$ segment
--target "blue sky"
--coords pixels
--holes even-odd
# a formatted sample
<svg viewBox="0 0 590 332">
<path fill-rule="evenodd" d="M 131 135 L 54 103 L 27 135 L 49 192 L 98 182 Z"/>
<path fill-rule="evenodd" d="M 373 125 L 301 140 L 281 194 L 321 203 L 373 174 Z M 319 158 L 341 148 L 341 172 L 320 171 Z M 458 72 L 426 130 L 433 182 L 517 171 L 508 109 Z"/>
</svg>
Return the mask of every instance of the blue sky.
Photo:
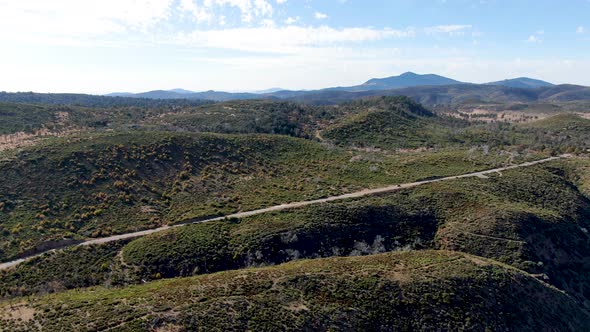
<svg viewBox="0 0 590 332">
<path fill-rule="evenodd" d="M 182 87 L 196 91 L 205 90 L 251 91 L 275 87 L 294 89 L 311 89 L 331 86 L 360 84 L 370 78 L 396 75 L 408 71 L 445 75 L 455 79 L 477 83 L 521 76 L 535 77 L 557 83 L 572 83 L 590 85 L 590 0 L 386 0 L 111 0 L 95 1 L 73 0 L 0 0 L 0 90 L 15 91 L 106 93 L 116 91 L 141 91 Z"/>
</svg>

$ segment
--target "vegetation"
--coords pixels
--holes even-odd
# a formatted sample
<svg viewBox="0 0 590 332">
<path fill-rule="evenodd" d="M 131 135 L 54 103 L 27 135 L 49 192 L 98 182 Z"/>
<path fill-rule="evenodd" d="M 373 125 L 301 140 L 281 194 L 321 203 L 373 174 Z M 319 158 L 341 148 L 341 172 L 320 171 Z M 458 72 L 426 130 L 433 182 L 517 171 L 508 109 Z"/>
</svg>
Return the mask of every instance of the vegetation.
<svg viewBox="0 0 590 332">
<path fill-rule="evenodd" d="M 417 104 L 405 97 L 381 97 L 383 98 L 355 102 L 347 105 L 350 115 L 330 126 L 324 131 L 323 136 L 343 145 L 365 146 L 381 148 L 408 148 L 431 147 L 442 144 L 447 145 L 451 143 L 445 135 L 447 130 L 443 128 L 443 122 L 453 119 L 443 119 L 426 110 L 422 105 Z"/>
<path fill-rule="evenodd" d="M 12 93 L 0 91 L 0 102 L 11 103 L 34 104 L 59 105 L 67 105 L 89 107 L 107 108 L 114 107 L 133 107 L 152 108 L 176 106 L 195 106 L 210 102 L 205 100 L 171 99 L 163 100 L 157 99 L 122 97 L 114 97 L 80 94 L 60 94 L 42 93 L 24 92 Z"/>
<path fill-rule="evenodd" d="M 171 113 L 164 116 L 151 119 L 148 123 L 160 129 L 200 132 L 234 133 L 238 134 L 253 133 L 262 133 L 288 135 L 296 137 L 309 138 L 313 136 L 318 123 L 334 116 L 332 110 L 323 108 L 286 102 L 261 101 L 255 100 L 253 101 L 238 101 L 214 104 L 186 110 L 179 113 Z"/>
<path fill-rule="evenodd" d="M 561 330 L 580 330 L 590 324 L 590 316 L 563 293 L 517 270 L 472 256 L 442 251 L 424 251 L 396 254 L 385 254 L 362 257 L 323 259 L 296 262 L 274 267 L 227 272 L 193 278 L 162 281 L 119 290 L 94 289 L 68 292 L 12 304 L 4 303 L 0 310 L 0 325 L 13 331 L 37 329 L 54 330 L 99 330 L 112 329 L 120 331 L 160 329 L 184 331 L 193 330 L 250 330 L 263 331 L 286 330 L 385 330 L 396 329 L 408 331 L 424 329 L 497 330 L 532 331 L 544 329 Z"/>
<path fill-rule="evenodd" d="M 589 258 L 584 253 L 590 251 L 590 243 L 586 230 L 590 229 L 590 202 L 564 177 L 562 169 L 550 167 L 546 169 L 539 168 L 529 171 L 512 171 L 487 179 L 468 179 L 425 186 L 410 191 L 352 202 L 316 207 L 268 216 L 252 217 L 237 224 L 224 224 L 224 230 L 216 232 L 206 228 L 215 226 L 196 225 L 135 240 L 123 249 L 123 256 L 130 265 L 140 266 L 141 277 L 152 278 L 156 275 L 169 277 L 227 269 L 226 263 L 215 266 L 216 261 L 234 262 L 233 268 L 263 264 L 275 264 L 294 259 L 339 255 L 356 255 L 404 249 L 441 248 L 465 252 L 495 259 L 531 273 L 569 293 L 586 306 L 590 305 L 590 298 L 584 289 L 590 289 Z M 176 262 L 188 263 L 190 268 L 184 268 Z M 207 250 L 217 245 L 224 250 Z M 555 250 L 561 251 L 559 257 L 553 254 Z M 187 243 L 185 237 L 194 242 Z M 205 270 L 203 264 L 209 262 Z"/>
<path fill-rule="evenodd" d="M 585 175 L 578 159 L 530 169 L 513 170 L 485 179 L 472 178 L 431 184 L 396 193 L 245 218 L 186 226 L 137 239 L 110 254 L 101 278 L 91 279 L 85 286 L 126 284 L 146 280 L 183 276 L 256 266 L 272 265 L 304 258 L 367 255 L 390 251 L 418 250 L 432 248 L 459 251 L 493 259 L 526 271 L 566 292 L 585 308 L 590 304 L 587 290 L 590 286 L 588 256 L 583 253 L 590 251 L 590 242 L 585 230 L 589 229 L 590 203 L 572 182 L 576 174 Z M 58 291 L 46 280 L 40 285 L 37 276 L 28 281 L 28 276 L 43 275 L 56 261 L 90 265 L 79 270 L 89 269 L 91 278 L 97 274 L 91 269 L 98 265 L 89 256 L 85 247 L 39 259 L 5 272 L 0 276 L 6 281 L 1 291 L 7 297 L 18 295 L 20 289 L 51 291 Z M 55 280 L 67 279 L 53 273 Z M 118 284 L 111 281 L 113 275 L 117 276 Z"/>
<path fill-rule="evenodd" d="M 402 149 L 485 146 L 489 148 L 503 149 L 509 145 L 521 151 L 528 149 L 550 153 L 574 152 L 579 153 L 590 147 L 589 120 L 571 113 L 565 113 L 527 124 L 514 124 L 502 121 L 482 122 L 471 122 L 442 115 L 436 115 L 405 97 L 381 97 L 347 104 L 346 111 L 339 119 L 325 128 L 322 136 L 340 145 L 386 149 Z"/>
<path fill-rule="evenodd" d="M 51 252 L 41 257 L 37 257 L 21 264 L 16 270 L 12 270 L 7 273 L 2 273 L 2 284 L 0 292 L 4 296 L 22 296 L 34 294 L 41 294 L 57 292 L 71 289 L 87 287 L 91 285 L 102 285 L 109 286 L 127 284 L 131 282 L 139 282 L 139 280 L 127 280 L 127 276 L 122 272 L 117 254 L 127 241 L 122 241 L 106 245 L 96 246 L 71 247 L 58 252 Z"/>
<path fill-rule="evenodd" d="M 28 104 L 8 103 L 0 103 L 0 135 L 13 134 L 19 132 L 30 134 L 43 130 L 39 135 L 45 135 L 75 130 L 79 131 L 123 129 L 128 130 L 136 128 L 143 121 L 166 114 L 177 112 L 185 108 L 168 105 L 163 105 L 159 107 L 123 106 L 104 108 L 93 108 L 69 105 Z"/>
<path fill-rule="evenodd" d="M 212 216 L 222 215 L 295 201 L 313 199 L 367 188 L 407 182 L 428 177 L 453 175 L 496 166 L 507 160 L 500 154 L 457 150 L 441 151 L 424 154 L 386 155 L 358 151 L 352 153 L 339 149 L 331 149 L 310 141 L 277 136 L 229 136 L 206 134 L 181 134 L 136 131 L 123 133 L 109 133 L 54 139 L 45 144 L 24 150 L 0 163 L 0 170 L 5 177 L 0 183 L 1 228 L 0 257 L 4 259 L 37 251 L 62 240 L 104 236 Z"/>
<path fill-rule="evenodd" d="M 152 279 L 162 277 L 186 276 L 223 270 L 280 263 L 296 259 L 336 256 L 361 255 L 404 249 L 418 249 L 431 246 L 436 228 L 436 220 L 426 211 L 403 211 L 392 205 L 378 206 L 365 206 L 334 205 L 328 206 L 312 207 L 304 210 L 250 218 L 241 222 L 235 221 L 200 224 L 135 240 L 123 249 L 123 257 L 126 264 L 137 267 L 137 272 L 143 279 Z"/>
<path fill-rule="evenodd" d="M 46 329 L 51 330 L 197 330 L 293 330 L 455 329 L 478 330 L 575 330 L 589 325 L 590 277 L 590 163 L 584 153 L 590 146 L 590 121 L 575 113 L 559 114 L 565 108 L 541 107 L 556 116 L 534 121 L 533 105 L 513 107 L 529 117 L 526 123 L 509 123 L 500 115 L 488 121 L 488 116 L 457 117 L 448 109 L 435 113 L 405 97 L 376 97 L 334 106 L 312 106 L 288 102 L 252 100 L 199 105 L 166 101 L 143 108 L 137 104 L 83 105 L 0 104 L 0 138 L 11 139 L 23 136 L 35 143 L 0 149 L 0 262 L 70 245 L 0 272 L 0 330 Z M 71 246 L 89 237 L 100 237 L 181 223 L 297 201 L 316 199 L 360 190 L 482 170 L 567 152 L 577 157 L 475 178 L 438 182 L 388 194 L 317 205 L 243 218 L 187 225 L 132 240 L 92 246 Z"/>
</svg>

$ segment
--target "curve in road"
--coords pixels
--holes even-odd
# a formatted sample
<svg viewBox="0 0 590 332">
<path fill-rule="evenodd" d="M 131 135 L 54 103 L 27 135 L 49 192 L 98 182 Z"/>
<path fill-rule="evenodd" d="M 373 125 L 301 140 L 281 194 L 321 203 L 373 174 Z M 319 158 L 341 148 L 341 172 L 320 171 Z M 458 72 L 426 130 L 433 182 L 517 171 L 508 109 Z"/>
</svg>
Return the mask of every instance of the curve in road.
<svg viewBox="0 0 590 332">
<path fill-rule="evenodd" d="M 192 222 L 168 226 L 165 226 L 153 229 L 88 240 L 74 245 L 81 246 L 85 246 L 97 244 L 102 244 L 127 239 L 135 238 L 175 228 L 193 224 L 209 222 L 222 220 L 230 218 L 242 218 L 272 212 L 279 211 L 311 205 L 380 194 L 394 192 L 399 190 L 411 188 L 426 184 L 471 177 L 485 177 L 485 175 L 517 168 L 528 167 L 547 162 L 563 158 L 568 158 L 572 156 L 568 154 L 559 156 L 547 158 L 515 165 L 503 167 L 482 171 L 460 175 L 396 185 L 373 189 L 367 189 L 357 192 L 308 201 L 295 202 L 244 212 Z M 4 270 L 31 259 L 56 250 L 55 249 L 31 256 L 0 264 L 0 270 Z"/>
</svg>

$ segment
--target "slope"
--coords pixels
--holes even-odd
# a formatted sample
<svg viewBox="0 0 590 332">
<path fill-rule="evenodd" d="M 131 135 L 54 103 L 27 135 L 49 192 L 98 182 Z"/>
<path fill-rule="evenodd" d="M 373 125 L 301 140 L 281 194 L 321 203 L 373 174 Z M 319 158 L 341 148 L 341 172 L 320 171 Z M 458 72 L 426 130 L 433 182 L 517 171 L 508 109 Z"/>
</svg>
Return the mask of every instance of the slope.
<svg viewBox="0 0 590 332">
<path fill-rule="evenodd" d="M 508 79 L 500 81 L 487 83 L 489 85 L 497 85 L 518 88 L 531 88 L 546 87 L 550 87 L 554 86 L 554 84 L 544 81 L 530 78 L 526 77 L 518 77 L 520 78 Z"/>
<path fill-rule="evenodd" d="M 253 330 L 260 331 L 283 330 L 371 330 L 375 329 L 426 330 L 444 330 L 448 329 L 532 331 L 542 329 L 565 330 L 579 330 L 590 324 L 590 316 L 582 310 L 566 295 L 514 269 L 472 256 L 442 251 L 385 254 L 372 256 L 301 261 L 274 267 L 221 273 L 207 276 L 150 283 L 140 286 L 113 290 L 95 289 L 58 294 L 42 298 L 35 298 L 16 304 L 0 304 L 0 327 L 14 331 L 36 329 L 59 330 L 63 328 L 97 330 L 111 329 L 118 330 Z"/>
<path fill-rule="evenodd" d="M 27 254 L 87 237 L 97 237 L 127 232 L 211 216 L 222 215 L 295 201 L 306 200 L 359 190 L 406 182 L 422 177 L 459 174 L 474 170 L 490 168 L 502 161 L 502 157 L 479 154 L 476 159 L 465 159 L 466 150 L 442 151 L 399 158 L 327 147 L 315 142 L 283 136 L 199 134 L 133 131 L 82 134 L 48 140 L 36 146 L 8 155 L 0 163 L 0 204 L 1 260 Z M 448 160 L 447 167 L 431 167 L 438 160 Z"/>
</svg>

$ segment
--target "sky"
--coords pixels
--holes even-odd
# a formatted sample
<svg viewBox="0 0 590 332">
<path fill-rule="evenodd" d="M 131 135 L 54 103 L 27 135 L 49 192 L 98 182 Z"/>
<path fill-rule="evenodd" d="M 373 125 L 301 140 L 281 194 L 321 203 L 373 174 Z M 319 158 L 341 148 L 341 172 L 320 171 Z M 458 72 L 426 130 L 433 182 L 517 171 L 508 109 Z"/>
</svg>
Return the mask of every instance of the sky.
<svg viewBox="0 0 590 332">
<path fill-rule="evenodd" d="M 310 89 L 361 84 L 371 78 L 392 76 L 411 71 L 422 74 L 433 73 L 468 82 L 480 83 L 524 76 L 560 83 L 590 85 L 590 0 L 141 0 L 0 0 L 0 91 L 72 92 L 79 93 L 139 92 L 160 89 L 182 88 L 192 90 L 254 91 L 277 87 L 289 89 Z"/>
</svg>

